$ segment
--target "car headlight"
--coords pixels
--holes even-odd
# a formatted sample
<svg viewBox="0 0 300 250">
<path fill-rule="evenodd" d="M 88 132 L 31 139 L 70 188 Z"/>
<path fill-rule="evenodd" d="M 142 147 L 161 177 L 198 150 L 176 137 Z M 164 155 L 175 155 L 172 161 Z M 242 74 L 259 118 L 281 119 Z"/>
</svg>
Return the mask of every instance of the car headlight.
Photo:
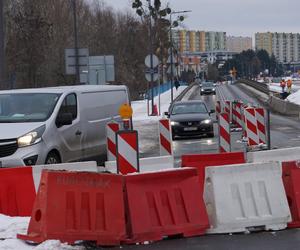
<svg viewBox="0 0 300 250">
<path fill-rule="evenodd" d="M 209 124 L 213 121 L 210 119 L 206 119 L 202 121 L 201 120 L 201 124 Z"/>
<path fill-rule="evenodd" d="M 212 91 L 215 91 L 215 88 L 213 88 Z"/>
<path fill-rule="evenodd" d="M 32 145 L 40 142 L 42 138 L 42 136 L 45 130 L 45 125 L 42 126 L 22 136 L 17 139 L 18 145 L 19 147 L 23 147 Z"/>
<path fill-rule="evenodd" d="M 178 125 L 180 123 L 173 121 L 171 121 L 171 126 Z"/>
</svg>

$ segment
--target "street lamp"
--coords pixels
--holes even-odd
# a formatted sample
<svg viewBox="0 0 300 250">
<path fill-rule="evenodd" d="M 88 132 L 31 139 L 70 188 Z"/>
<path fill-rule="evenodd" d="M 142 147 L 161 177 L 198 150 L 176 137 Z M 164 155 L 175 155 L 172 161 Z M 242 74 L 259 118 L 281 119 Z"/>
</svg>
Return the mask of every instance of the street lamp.
<svg viewBox="0 0 300 250">
<path fill-rule="evenodd" d="M 172 15 L 177 14 L 192 12 L 191 10 L 185 10 L 183 11 L 175 11 L 170 13 L 170 45 L 170 65 L 171 81 L 171 102 L 173 102 L 173 83 L 174 79 L 173 62 L 173 46 L 172 29 Z"/>
</svg>

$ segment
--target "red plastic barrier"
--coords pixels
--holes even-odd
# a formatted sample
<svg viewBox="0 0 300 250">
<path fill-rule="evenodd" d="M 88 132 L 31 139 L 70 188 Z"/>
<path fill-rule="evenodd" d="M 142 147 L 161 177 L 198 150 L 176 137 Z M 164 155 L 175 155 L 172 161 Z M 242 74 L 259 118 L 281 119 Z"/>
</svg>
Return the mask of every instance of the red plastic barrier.
<svg viewBox="0 0 300 250">
<path fill-rule="evenodd" d="M 282 162 L 282 176 L 285 189 L 290 209 L 292 217 L 292 222 L 288 224 L 288 228 L 293 228 L 300 227 L 300 166 L 299 162 L 295 161 L 290 161 L 292 162 Z"/>
<path fill-rule="evenodd" d="M 168 236 L 181 234 L 186 237 L 200 235 L 204 234 L 209 225 L 208 218 L 202 196 L 198 194 L 201 192 L 198 181 L 197 169 L 191 168 L 181 169 L 152 173 L 136 174 L 124 176 L 126 185 L 128 206 L 128 216 L 130 223 L 128 228 L 129 240 L 130 243 L 161 240 L 164 236 Z"/>
<path fill-rule="evenodd" d="M 0 213 L 11 216 L 30 216 L 32 211 L 33 206 L 36 195 L 32 173 L 32 167 L 22 167 L 18 168 L 0 168 Z"/>
<path fill-rule="evenodd" d="M 200 154 L 182 155 L 181 159 L 182 161 L 181 165 L 183 168 L 188 167 L 194 167 L 198 169 L 199 173 L 200 183 L 204 183 L 205 175 L 205 168 L 209 166 L 218 166 L 234 164 L 239 164 L 244 163 L 246 162 L 245 157 L 243 152 L 230 152 L 226 153 L 206 154 Z"/>
<path fill-rule="evenodd" d="M 98 244 L 105 245 L 118 245 L 126 239 L 126 231 L 122 176 L 107 174 L 103 174 L 80 172 L 43 171 L 39 189 L 32 213 L 27 235 L 17 235 L 19 239 L 27 240 L 39 243 L 48 239 L 55 239 L 72 244 L 76 241 L 83 240 L 97 241 Z"/>
</svg>

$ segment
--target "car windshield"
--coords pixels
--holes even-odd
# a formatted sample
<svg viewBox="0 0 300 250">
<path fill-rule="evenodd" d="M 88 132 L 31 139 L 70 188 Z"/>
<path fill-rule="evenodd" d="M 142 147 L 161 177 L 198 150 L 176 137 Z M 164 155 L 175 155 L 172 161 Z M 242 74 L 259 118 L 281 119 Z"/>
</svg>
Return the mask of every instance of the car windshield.
<svg viewBox="0 0 300 250">
<path fill-rule="evenodd" d="M 213 87 L 213 83 L 211 82 L 205 82 L 201 84 L 203 85 L 201 86 L 206 87 Z"/>
<path fill-rule="evenodd" d="M 177 104 L 173 107 L 172 111 L 172 115 L 182 114 L 191 113 L 207 113 L 207 111 L 206 106 L 202 103 L 191 103 L 189 104 Z"/>
<path fill-rule="evenodd" d="M 59 98 L 60 94 L 46 93 L 16 93 L 12 94 L 0 94 L 0 123 L 13 123 L 34 122 L 39 122 L 47 120 L 50 117 Z"/>
</svg>

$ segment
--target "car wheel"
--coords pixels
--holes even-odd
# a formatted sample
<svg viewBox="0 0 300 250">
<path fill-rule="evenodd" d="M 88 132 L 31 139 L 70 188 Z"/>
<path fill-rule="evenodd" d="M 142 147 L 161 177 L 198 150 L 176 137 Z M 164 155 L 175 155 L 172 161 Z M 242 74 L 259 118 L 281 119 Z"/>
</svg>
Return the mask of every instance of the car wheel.
<svg viewBox="0 0 300 250">
<path fill-rule="evenodd" d="M 52 151 L 52 152 L 49 153 L 46 158 L 45 163 L 46 164 L 57 164 L 61 163 L 61 161 L 60 157 L 57 153 Z"/>
</svg>

